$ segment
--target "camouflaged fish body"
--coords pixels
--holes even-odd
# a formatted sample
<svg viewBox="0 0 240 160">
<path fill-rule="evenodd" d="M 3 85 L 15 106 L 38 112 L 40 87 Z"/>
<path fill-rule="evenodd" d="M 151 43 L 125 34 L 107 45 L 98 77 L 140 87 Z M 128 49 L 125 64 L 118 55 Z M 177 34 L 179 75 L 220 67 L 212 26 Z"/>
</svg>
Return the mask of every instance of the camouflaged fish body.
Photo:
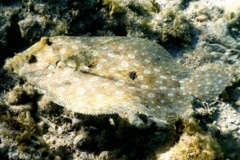
<svg viewBox="0 0 240 160">
<path fill-rule="evenodd" d="M 31 83 L 49 97 L 54 102 L 76 112 L 86 114 L 101 114 L 124 113 L 128 112 L 133 113 L 139 112 L 163 119 L 171 118 L 182 114 L 188 108 L 194 96 L 204 100 L 213 98 L 220 94 L 229 82 L 229 74 L 222 70 L 192 71 L 177 64 L 174 61 L 164 48 L 150 41 L 138 38 L 114 37 L 68 37 L 61 36 L 57 37 L 43 38 L 40 41 L 22 53 L 15 56 L 10 61 L 15 72 Z"/>
</svg>

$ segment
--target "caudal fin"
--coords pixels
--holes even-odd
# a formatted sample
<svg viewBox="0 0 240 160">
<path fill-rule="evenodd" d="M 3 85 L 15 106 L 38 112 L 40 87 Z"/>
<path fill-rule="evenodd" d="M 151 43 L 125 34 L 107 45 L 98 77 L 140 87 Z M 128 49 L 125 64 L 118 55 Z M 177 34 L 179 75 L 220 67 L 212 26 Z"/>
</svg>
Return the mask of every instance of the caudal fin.
<svg viewBox="0 0 240 160">
<path fill-rule="evenodd" d="M 191 77 L 182 81 L 181 87 L 183 94 L 189 94 L 200 99 L 204 100 L 208 100 L 216 98 L 218 95 L 222 93 L 222 92 L 226 87 L 229 83 L 231 79 L 231 75 L 228 71 L 223 68 L 219 69 L 210 69 L 203 71 L 194 71 L 191 76 Z"/>
</svg>

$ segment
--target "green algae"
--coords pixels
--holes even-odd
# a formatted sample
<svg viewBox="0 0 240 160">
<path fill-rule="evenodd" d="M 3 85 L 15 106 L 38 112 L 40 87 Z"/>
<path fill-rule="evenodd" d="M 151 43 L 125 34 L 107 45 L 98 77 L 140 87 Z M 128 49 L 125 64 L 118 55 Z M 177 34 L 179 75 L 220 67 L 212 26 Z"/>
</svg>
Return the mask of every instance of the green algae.
<svg viewBox="0 0 240 160">
<path fill-rule="evenodd" d="M 177 7 L 173 8 L 169 8 L 161 11 L 160 12 L 158 15 L 159 17 L 155 20 L 155 26 L 152 27 L 155 28 L 155 31 L 159 32 L 161 36 L 160 37 L 161 42 L 164 43 L 169 43 L 176 42 L 180 44 L 178 45 L 183 45 L 183 46 L 188 44 L 191 43 L 192 39 L 192 28 L 193 28 L 190 22 L 189 21 L 183 14 L 179 13 L 179 8 Z"/>
<path fill-rule="evenodd" d="M 205 132 L 200 128 L 198 123 L 192 118 L 188 119 L 190 120 L 183 120 L 180 124 L 182 123 L 182 128 L 180 127 L 175 127 L 180 129 L 182 133 L 179 138 L 178 142 L 175 143 L 169 150 L 162 153 L 161 148 L 158 152 L 160 153 L 156 155 L 156 156 L 158 160 L 164 160 L 167 156 L 169 159 L 182 160 L 188 159 L 199 160 L 207 160 L 222 159 L 223 157 L 223 153 L 221 147 L 213 136 L 208 133 Z"/>
<path fill-rule="evenodd" d="M 53 157 L 52 153 L 48 151 L 50 150 L 49 149 L 47 145 L 41 137 L 42 133 L 43 133 L 42 129 L 38 126 L 31 116 L 30 112 L 26 112 L 26 113 L 23 112 L 18 115 L 18 117 L 10 115 L 12 114 L 8 112 L 4 113 L 6 114 L 2 113 L 0 116 L 0 120 L 2 123 L 0 126 L 0 131 L 1 135 L 5 137 L 5 141 L 2 143 L 12 143 L 13 147 L 17 147 L 20 152 L 24 152 L 22 153 L 25 154 L 32 156 L 34 155 L 37 156 L 36 154 L 43 156 L 41 157 L 49 158 Z M 8 145 L 10 144 L 6 144 L 4 145 Z"/>
</svg>

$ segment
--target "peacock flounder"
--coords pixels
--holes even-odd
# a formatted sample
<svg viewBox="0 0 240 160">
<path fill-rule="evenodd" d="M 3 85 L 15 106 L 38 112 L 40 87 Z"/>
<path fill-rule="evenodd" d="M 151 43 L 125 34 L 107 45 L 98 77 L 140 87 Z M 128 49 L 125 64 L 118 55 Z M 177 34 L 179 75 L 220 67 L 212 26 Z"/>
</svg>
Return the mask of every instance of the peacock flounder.
<svg viewBox="0 0 240 160">
<path fill-rule="evenodd" d="M 220 94 L 228 84 L 230 80 L 228 72 L 222 69 L 210 69 L 202 71 L 195 70 L 193 71 L 177 64 L 164 48 L 153 42 L 143 39 L 138 38 L 116 37 L 80 37 L 59 36 L 55 37 L 45 37 L 24 52 L 16 55 L 8 61 L 15 73 L 24 78 L 34 86 L 40 90 L 54 102 L 71 110 L 78 113 L 95 115 L 100 114 L 127 113 L 134 113 L 139 112 L 162 119 L 169 119 L 183 114 L 189 107 L 193 97 L 198 97 L 199 99 L 206 100 L 214 98 Z"/>
</svg>

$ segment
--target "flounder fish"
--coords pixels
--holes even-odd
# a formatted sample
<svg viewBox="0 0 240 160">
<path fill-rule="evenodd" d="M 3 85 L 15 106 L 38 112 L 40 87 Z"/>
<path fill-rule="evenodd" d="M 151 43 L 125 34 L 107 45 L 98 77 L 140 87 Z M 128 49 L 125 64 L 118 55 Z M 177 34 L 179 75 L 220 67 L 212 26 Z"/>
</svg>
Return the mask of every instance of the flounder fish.
<svg viewBox="0 0 240 160">
<path fill-rule="evenodd" d="M 92 115 L 122 113 L 141 113 L 162 119 L 167 119 L 181 116 L 189 107 L 194 97 L 204 100 L 208 100 L 217 97 L 225 88 L 230 80 L 230 74 L 226 71 L 222 69 L 210 69 L 202 71 L 188 69 L 176 63 L 167 51 L 159 45 L 151 41 L 139 38 L 119 37 L 81 37 L 57 36 L 55 37 L 44 37 L 38 42 L 22 53 L 16 54 L 13 58 L 8 61 L 15 73 L 24 78 L 48 97 L 57 104 L 65 107 L 75 112 Z"/>
</svg>

